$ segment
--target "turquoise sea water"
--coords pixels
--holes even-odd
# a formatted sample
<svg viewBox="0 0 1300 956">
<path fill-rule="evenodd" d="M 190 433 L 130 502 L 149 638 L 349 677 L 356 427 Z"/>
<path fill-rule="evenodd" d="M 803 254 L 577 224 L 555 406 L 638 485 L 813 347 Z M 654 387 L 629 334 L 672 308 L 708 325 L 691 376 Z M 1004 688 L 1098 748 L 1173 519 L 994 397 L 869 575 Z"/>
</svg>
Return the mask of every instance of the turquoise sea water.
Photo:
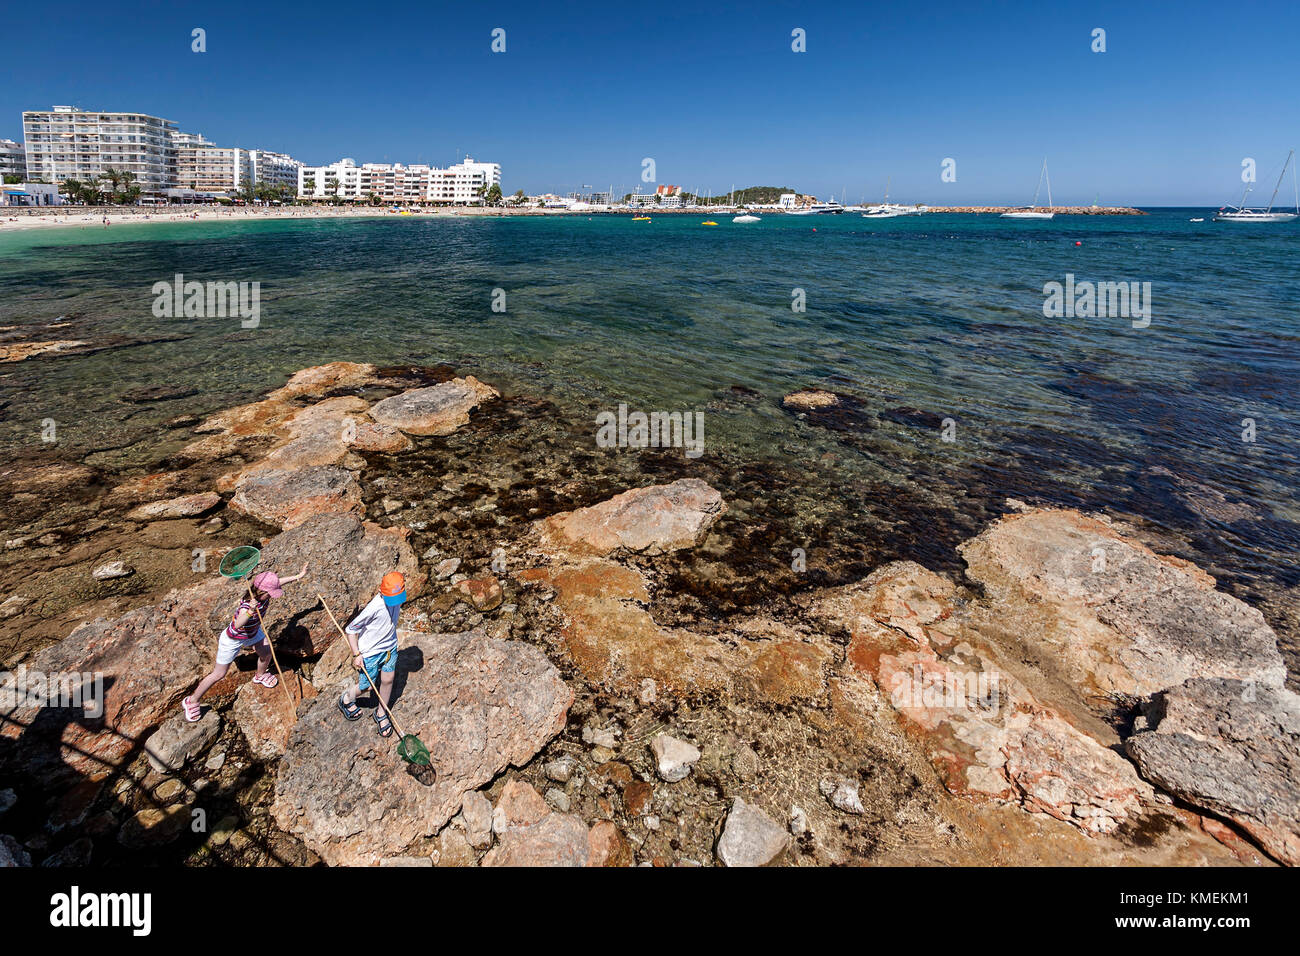
<svg viewBox="0 0 1300 956">
<path fill-rule="evenodd" d="M 159 421 L 253 400 L 300 367 L 341 359 L 389 364 L 450 363 L 514 392 L 546 395 L 577 422 L 625 401 L 633 410 L 706 411 L 706 451 L 797 464 L 832 451 L 843 463 L 843 478 L 931 486 L 959 508 L 962 497 L 1027 496 L 1141 514 L 1192 538 L 1217 571 L 1286 588 L 1298 585 L 1300 437 L 1300 224 L 1254 226 L 1188 222 L 1205 210 L 1159 210 L 1146 217 L 1059 217 L 1049 222 L 1010 222 L 991 216 L 938 215 L 876 222 L 858 217 L 770 217 L 751 225 L 700 226 L 705 216 L 497 218 L 402 218 L 96 226 L 0 235 L 0 324 L 24 340 L 75 339 L 114 348 L 0 365 L 0 448 L 7 459 L 40 449 L 41 421 L 59 421 L 61 448 L 104 466 L 125 466 L 157 455 Z M 155 318 L 151 287 L 179 272 L 188 279 L 261 282 L 261 326 L 245 331 L 234 318 Z M 1081 280 L 1151 282 L 1152 321 L 1140 330 L 1125 318 L 1045 318 L 1043 285 L 1069 273 Z M 863 400 L 859 415 L 819 429 L 779 408 L 782 393 L 816 384 Z M 195 393 L 155 404 L 124 402 L 124 392 L 163 383 Z M 505 312 L 492 311 L 493 289 L 505 290 Z M 945 417 L 955 422 L 954 442 L 940 440 Z M 797 288 L 806 296 L 806 313 L 790 309 Z"/>
</svg>

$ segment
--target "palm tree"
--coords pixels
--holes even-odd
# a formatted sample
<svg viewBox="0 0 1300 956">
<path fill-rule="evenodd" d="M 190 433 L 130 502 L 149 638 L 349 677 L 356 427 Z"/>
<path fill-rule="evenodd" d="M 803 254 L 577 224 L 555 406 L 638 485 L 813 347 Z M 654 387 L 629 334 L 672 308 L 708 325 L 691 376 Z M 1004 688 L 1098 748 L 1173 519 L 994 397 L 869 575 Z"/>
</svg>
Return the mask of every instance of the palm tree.
<svg viewBox="0 0 1300 956">
<path fill-rule="evenodd" d="M 497 205 L 501 203 L 502 199 L 502 192 L 499 185 L 494 183 L 487 191 L 485 198 L 487 202 L 492 205 Z"/>
<path fill-rule="evenodd" d="M 78 180 L 74 178 L 68 178 L 63 183 L 61 187 L 62 191 L 67 195 L 70 202 L 78 202 L 81 195 L 83 184 Z"/>
</svg>

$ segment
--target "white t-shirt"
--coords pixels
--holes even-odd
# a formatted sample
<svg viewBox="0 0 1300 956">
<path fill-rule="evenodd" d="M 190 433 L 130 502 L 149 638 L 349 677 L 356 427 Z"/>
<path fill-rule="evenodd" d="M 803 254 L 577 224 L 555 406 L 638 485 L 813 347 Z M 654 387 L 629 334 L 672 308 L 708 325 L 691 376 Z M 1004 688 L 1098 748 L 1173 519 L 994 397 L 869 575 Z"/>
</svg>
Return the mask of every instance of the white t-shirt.
<svg viewBox="0 0 1300 956">
<path fill-rule="evenodd" d="M 347 626 L 346 630 L 356 637 L 360 655 L 364 657 L 370 657 L 380 653 L 387 653 L 398 645 L 397 626 L 401 605 L 389 607 L 385 604 L 383 595 L 377 594 Z"/>
</svg>

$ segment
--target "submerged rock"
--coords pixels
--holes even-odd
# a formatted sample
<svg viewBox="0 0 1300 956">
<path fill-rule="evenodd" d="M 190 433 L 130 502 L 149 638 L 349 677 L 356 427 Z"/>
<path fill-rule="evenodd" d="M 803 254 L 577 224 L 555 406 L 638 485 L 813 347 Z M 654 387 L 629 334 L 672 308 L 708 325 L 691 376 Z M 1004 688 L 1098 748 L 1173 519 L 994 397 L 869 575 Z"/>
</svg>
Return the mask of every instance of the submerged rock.
<svg viewBox="0 0 1300 956">
<path fill-rule="evenodd" d="M 725 827 L 717 846 L 717 857 L 727 867 L 747 867 L 766 866 L 776 861 L 789 847 L 790 836 L 786 829 L 760 809 L 736 797 L 726 820 Z"/>
<path fill-rule="evenodd" d="M 621 549 L 638 553 L 659 554 L 694 547 L 702 541 L 708 530 L 726 510 L 721 494 L 699 478 L 684 478 L 668 484 L 633 489 L 595 505 L 550 517 L 541 523 L 542 536 L 556 547 L 576 552 L 604 556 Z"/>
<path fill-rule="evenodd" d="M 339 714 L 332 695 L 324 694 L 307 704 L 291 734 L 288 751 L 281 761 L 272 813 L 280 826 L 300 836 L 310 849 L 331 865 L 367 864 L 405 851 L 417 838 L 434 836 L 462 806 L 466 794 L 483 786 L 508 766 L 522 766 L 562 729 L 573 694 L 541 651 L 527 644 L 494 639 L 476 631 L 454 634 L 425 634 L 402 630 L 393 711 L 406 732 L 418 734 L 432 754 L 438 781 L 429 788 L 408 775 L 395 751 L 396 740 L 379 738 L 370 720 L 348 722 Z"/>
<path fill-rule="evenodd" d="M 1238 680 L 1195 678 L 1156 694 L 1146 709 L 1145 722 L 1124 744 L 1143 776 L 1179 799 L 1230 820 L 1246 831 L 1274 858 L 1291 865 L 1300 865 L 1300 697 L 1286 689 L 1252 684 Z"/>
<path fill-rule="evenodd" d="M 410 435 L 423 436 L 446 436 L 469 422 L 469 414 L 482 403 L 500 397 L 498 390 L 480 382 L 471 375 L 426 388 L 413 389 L 376 403 L 370 410 L 370 415 L 379 425 L 395 428 Z"/>
<path fill-rule="evenodd" d="M 656 762 L 656 770 L 660 778 L 668 782 L 678 782 L 688 776 L 693 766 L 701 757 L 701 753 L 693 744 L 662 734 L 655 737 L 649 745 Z"/>
<path fill-rule="evenodd" d="M 839 398 L 835 393 L 820 389 L 806 388 L 786 395 L 783 399 L 783 405 L 796 410 L 819 409 L 839 405 Z"/>
</svg>

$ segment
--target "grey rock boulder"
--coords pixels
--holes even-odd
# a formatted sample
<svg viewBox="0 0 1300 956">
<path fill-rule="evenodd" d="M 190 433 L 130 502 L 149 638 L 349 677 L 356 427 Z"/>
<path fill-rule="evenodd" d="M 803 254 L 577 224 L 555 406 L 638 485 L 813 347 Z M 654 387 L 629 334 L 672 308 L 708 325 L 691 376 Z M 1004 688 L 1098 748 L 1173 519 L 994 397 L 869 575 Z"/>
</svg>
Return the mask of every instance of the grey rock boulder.
<svg viewBox="0 0 1300 956">
<path fill-rule="evenodd" d="M 438 779 L 428 787 L 406 772 L 392 741 L 378 737 L 369 721 L 348 722 L 339 714 L 333 694 L 322 694 L 304 706 L 280 764 L 272 813 L 279 826 L 297 835 L 329 865 L 365 865 L 402 853 L 418 839 L 434 836 L 462 806 L 468 793 L 479 789 L 509 766 L 522 766 L 562 729 L 574 695 L 542 652 L 531 645 L 491 638 L 479 630 L 453 634 L 428 634 L 402 631 L 393 711 L 407 733 L 417 733 L 431 752 Z"/>
<path fill-rule="evenodd" d="M 155 771 L 166 773 L 177 772 L 207 749 L 217 738 L 221 729 L 221 719 L 215 709 L 204 709 L 203 716 L 196 722 L 187 722 L 182 712 L 175 713 L 164 721 L 146 742 L 145 750 L 148 761 Z"/>
<path fill-rule="evenodd" d="M 1252 836 L 1272 857 L 1291 865 L 1300 865 L 1300 697 L 1288 690 L 1229 679 L 1193 679 L 1155 695 L 1146 708 L 1146 726 L 1127 740 L 1124 746 L 1145 778 L 1180 799 L 1232 821 Z"/>
</svg>

